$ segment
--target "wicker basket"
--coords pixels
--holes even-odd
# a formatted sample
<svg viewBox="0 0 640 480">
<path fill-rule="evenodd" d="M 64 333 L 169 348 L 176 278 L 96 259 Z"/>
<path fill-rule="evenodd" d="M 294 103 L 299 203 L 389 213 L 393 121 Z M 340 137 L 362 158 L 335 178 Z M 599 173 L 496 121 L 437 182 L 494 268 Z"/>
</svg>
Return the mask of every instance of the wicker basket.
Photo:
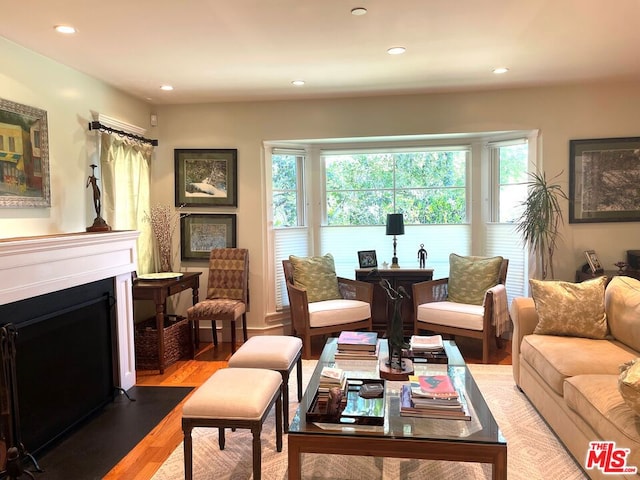
<svg viewBox="0 0 640 480">
<path fill-rule="evenodd" d="M 184 317 L 175 315 L 165 315 L 165 325 L 163 331 L 165 347 L 164 358 L 165 367 L 171 365 L 184 356 L 189 354 L 191 346 L 191 340 L 188 320 Z M 159 370 L 158 351 L 158 338 L 155 318 L 151 318 L 136 324 L 135 330 L 135 344 L 136 366 L 138 370 Z"/>
</svg>

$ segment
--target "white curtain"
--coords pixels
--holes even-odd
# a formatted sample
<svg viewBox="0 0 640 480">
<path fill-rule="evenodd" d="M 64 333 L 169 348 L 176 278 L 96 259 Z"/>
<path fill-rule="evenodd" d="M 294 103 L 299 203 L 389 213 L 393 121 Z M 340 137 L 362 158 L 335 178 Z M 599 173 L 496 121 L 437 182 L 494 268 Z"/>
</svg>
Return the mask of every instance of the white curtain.
<svg viewBox="0 0 640 480">
<path fill-rule="evenodd" d="M 103 192 L 103 215 L 108 224 L 115 230 L 137 230 L 141 232 L 137 242 L 138 270 L 139 274 L 155 272 L 154 261 L 153 239 L 150 222 L 146 218 L 150 211 L 150 167 L 153 150 L 152 146 L 107 133 L 101 133 L 100 157 Z"/>
</svg>

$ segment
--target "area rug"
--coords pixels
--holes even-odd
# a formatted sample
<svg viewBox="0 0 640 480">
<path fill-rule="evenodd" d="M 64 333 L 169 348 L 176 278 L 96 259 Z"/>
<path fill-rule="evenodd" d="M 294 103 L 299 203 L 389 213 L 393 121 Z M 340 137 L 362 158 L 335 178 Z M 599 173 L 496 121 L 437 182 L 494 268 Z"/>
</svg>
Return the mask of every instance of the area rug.
<svg viewBox="0 0 640 480">
<path fill-rule="evenodd" d="M 515 480 L 545 480 L 550 479 L 583 480 L 586 476 L 514 383 L 511 366 L 485 365 L 468 365 L 508 444 L 508 478 Z M 444 479 L 492 479 L 491 466 L 485 464 L 330 455 L 303 454 L 302 473 L 305 480 L 351 480 Z M 219 451 L 216 429 L 195 428 L 193 432 L 194 456 L 194 479 L 241 480 L 253 478 L 252 469 L 251 434 L 247 429 L 227 433 L 225 450 Z M 265 423 L 262 435 L 262 478 L 266 480 L 282 480 L 287 478 L 287 447 L 286 434 L 282 453 L 276 452 L 274 418 L 273 411 Z M 181 443 L 151 479 L 156 480 L 173 480 L 184 478 L 183 447 Z M 315 361 L 304 360 L 303 376 L 305 384 L 315 366 Z M 290 406 L 290 416 L 294 415 L 297 405 L 293 397 Z M 289 391 L 295 392 L 295 380 L 293 375 Z"/>
<path fill-rule="evenodd" d="M 67 436 L 40 458 L 36 459 L 44 472 L 37 474 L 37 478 L 49 480 L 67 480 L 71 479 L 100 480 L 165 417 L 192 391 L 193 387 L 173 387 L 135 386 L 127 392 L 136 401 L 131 401 L 124 395 L 118 395 L 113 401 Z"/>
</svg>

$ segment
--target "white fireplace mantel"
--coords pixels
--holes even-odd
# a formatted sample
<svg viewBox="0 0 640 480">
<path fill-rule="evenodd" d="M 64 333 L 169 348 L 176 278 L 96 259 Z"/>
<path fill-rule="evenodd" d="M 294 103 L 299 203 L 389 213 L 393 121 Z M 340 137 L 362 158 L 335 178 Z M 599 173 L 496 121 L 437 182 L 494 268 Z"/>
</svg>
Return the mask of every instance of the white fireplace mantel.
<svg viewBox="0 0 640 480">
<path fill-rule="evenodd" d="M 137 269 L 136 242 L 139 232 L 135 231 L 113 231 L 95 233 L 89 232 L 32 237 L 0 239 L 0 305 L 7 304 L 45 294 L 113 277 L 116 296 L 119 373 L 119 386 L 126 390 L 135 385 L 135 354 L 133 328 L 132 272 Z"/>
</svg>

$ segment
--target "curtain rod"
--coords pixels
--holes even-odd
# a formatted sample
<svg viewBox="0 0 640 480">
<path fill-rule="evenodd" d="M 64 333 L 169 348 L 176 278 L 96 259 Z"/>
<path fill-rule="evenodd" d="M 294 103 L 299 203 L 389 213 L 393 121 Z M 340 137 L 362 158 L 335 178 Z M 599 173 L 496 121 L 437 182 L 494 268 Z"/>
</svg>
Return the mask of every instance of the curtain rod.
<svg viewBox="0 0 640 480">
<path fill-rule="evenodd" d="M 147 143 L 153 146 L 158 146 L 158 140 L 154 139 L 148 139 L 141 136 L 137 135 L 127 132 L 109 127 L 102 124 L 98 121 L 89 122 L 89 130 L 96 130 L 105 131 L 109 133 L 112 133 L 132 139 L 143 143 Z"/>
</svg>

